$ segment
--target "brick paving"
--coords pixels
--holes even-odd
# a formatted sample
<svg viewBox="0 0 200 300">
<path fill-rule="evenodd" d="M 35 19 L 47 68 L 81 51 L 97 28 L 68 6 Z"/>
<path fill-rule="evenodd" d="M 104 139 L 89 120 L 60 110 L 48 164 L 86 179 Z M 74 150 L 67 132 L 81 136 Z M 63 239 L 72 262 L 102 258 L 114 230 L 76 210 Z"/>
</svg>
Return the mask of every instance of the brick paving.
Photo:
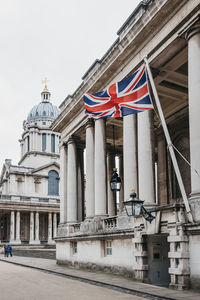
<svg viewBox="0 0 200 300">
<path fill-rule="evenodd" d="M 200 293 L 193 291 L 179 291 L 153 285 L 142 283 L 125 278 L 121 276 L 99 272 L 94 272 L 70 268 L 62 265 L 57 265 L 55 260 L 51 259 L 15 256 L 7 258 L 0 254 L 0 260 L 18 265 L 24 266 L 49 272 L 54 274 L 89 283 L 102 286 L 113 289 L 119 289 L 119 290 L 148 298 L 155 299 L 163 299 L 192 300 L 196 300 L 200 299 Z"/>
</svg>

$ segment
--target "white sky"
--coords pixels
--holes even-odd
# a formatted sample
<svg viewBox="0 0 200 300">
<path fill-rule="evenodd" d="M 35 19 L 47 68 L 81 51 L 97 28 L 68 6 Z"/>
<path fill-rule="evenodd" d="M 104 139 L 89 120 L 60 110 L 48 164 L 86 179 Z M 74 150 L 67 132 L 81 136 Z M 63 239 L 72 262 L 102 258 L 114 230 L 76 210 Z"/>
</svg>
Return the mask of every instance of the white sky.
<svg viewBox="0 0 200 300">
<path fill-rule="evenodd" d="M 68 94 L 72 94 L 81 82 L 81 78 L 90 66 L 97 58 L 101 58 L 117 37 L 116 33 L 141 0 L 35 0 L 0 0 L 0 169 L 6 157 L 12 159 L 12 163 L 17 164 L 20 158 L 20 146 L 18 141 L 23 131 L 22 126 L 23 121 L 27 116 L 32 107 L 41 101 L 40 94 L 43 88 L 41 82 L 46 76 L 49 81 L 48 87 L 52 95 L 51 98 L 53 104 L 59 106 L 64 99 Z"/>
</svg>

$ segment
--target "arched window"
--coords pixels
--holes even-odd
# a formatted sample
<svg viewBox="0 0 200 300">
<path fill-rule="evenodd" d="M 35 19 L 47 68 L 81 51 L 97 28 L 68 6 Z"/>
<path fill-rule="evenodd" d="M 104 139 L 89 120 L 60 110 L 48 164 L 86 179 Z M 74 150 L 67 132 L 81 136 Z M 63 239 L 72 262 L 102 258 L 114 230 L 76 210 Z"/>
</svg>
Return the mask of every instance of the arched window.
<svg viewBox="0 0 200 300">
<path fill-rule="evenodd" d="M 59 176 L 57 172 L 53 170 L 51 170 L 50 172 L 49 170 L 48 177 L 49 175 L 48 182 L 48 195 L 52 195 L 57 196 L 59 195 Z"/>
</svg>

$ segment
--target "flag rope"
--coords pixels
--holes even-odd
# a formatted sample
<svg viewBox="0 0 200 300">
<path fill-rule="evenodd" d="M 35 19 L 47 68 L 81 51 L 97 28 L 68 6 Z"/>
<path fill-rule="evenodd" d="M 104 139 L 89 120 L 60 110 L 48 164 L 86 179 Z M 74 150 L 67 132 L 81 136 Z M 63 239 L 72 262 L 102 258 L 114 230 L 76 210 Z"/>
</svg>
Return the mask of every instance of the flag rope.
<svg viewBox="0 0 200 300">
<path fill-rule="evenodd" d="M 172 144 L 173 147 L 176 151 L 189 166 L 190 166 L 191 170 L 193 170 L 200 178 L 200 175 L 198 171 L 194 168 L 192 167 L 190 162 L 186 159 L 182 153 L 176 148 L 174 144 Z"/>
</svg>

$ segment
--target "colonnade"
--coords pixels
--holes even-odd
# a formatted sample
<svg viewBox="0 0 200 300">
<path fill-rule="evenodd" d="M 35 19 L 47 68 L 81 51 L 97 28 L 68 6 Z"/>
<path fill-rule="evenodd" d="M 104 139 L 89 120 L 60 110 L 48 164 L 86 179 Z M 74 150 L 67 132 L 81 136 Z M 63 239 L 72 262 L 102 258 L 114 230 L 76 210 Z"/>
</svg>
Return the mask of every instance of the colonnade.
<svg viewBox="0 0 200 300">
<path fill-rule="evenodd" d="M 20 233 L 20 211 L 16 211 L 16 213 L 14 210 L 10 212 L 10 243 L 13 244 L 21 244 Z M 39 218 L 40 213 L 36 211 L 37 212 L 30 212 L 30 226 L 29 231 L 30 229 L 30 235 L 29 244 L 40 244 L 39 229 L 40 225 Z M 53 239 L 56 237 L 57 233 L 57 213 L 48 212 L 48 244 L 54 243 Z"/>
<path fill-rule="evenodd" d="M 156 204 L 155 181 L 155 156 L 153 111 L 147 111 L 134 115 L 130 115 L 123 118 L 123 152 L 119 155 L 123 157 L 123 163 L 120 157 L 120 170 L 123 177 L 123 186 L 119 196 L 122 201 L 129 199 L 130 190 L 134 187 L 140 199 L 144 200 L 146 205 L 153 206 Z M 85 144 L 86 152 L 85 161 L 86 163 L 85 217 L 87 219 L 110 216 L 115 212 L 114 196 L 109 189 L 109 182 L 114 161 L 112 154 L 107 152 L 106 145 L 106 124 L 105 119 L 99 119 L 94 122 L 89 119 L 86 124 L 85 129 L 86 133 Z M 187 32 L 188 48 L 188 65 L 189 87 L 190 150 L 192 167 L 200 173 L 200 166 L 199 153 L 200 145 L 199 112 L 200 70 L 200 23 L 198 22 Z M 73 136 L 76 136 L 76 131 L 61 147 L 61 223 L 75 223 L 80 221 L 79 214 L 80 216 L 77 190 L 80 186 L 77 173 L 77 168 L 79 163 L 77 153 L 77 142 Z M 166 146 L 163 140 L 158 138 L 158 169 L 159 173 L 158 186 L 158 197 L 162 196 L 162 200 L 160 204 L 167 204 L 166 175 L 162 168 L 164 168 L 166 163 L 163 159 L 165 156 Z M 191 170 L 191 204 L 196 206 L 196 200 L 200 202 L 200 183 L 199 176 Z M 200 212 L 196 218 L 200 220 Z M 162 186 L 166 188 L 161 191 Z"/>
<path fill-rule="evenodd" d="M 119 174 L 123 179 L 123 184 L 122 189 L 119 195 L 119 202 L 129 199 L 130 190 L 134 187 L 139 194 L 140 198 L 144 199 L 146 204 L 155 205 L 154 168 L 154 150 L 153 127 L 153 111 L 141 113 L 139 116 L 134 115 L 130 115 L 123 118 L 123 153 L 119 154 Z M 89 119 L 85 126 L 86 135 L 85 142 L 86 153 L 85 158 L 86 167 L 85 188 L 85 218 L 88 219 L 102 217 L 112 216 L 116 215 L 116 201 L 115 196 L 110 189 L 110 181 L 115 165 L 115 155 L 106 148 L 106 123 L 105 119 L 101 119 L 94 121 Z M 78 177 L 77 169 L 80 162 L 77 153 L 79 142 L 76 137 L 70 136 L 68 140 L 61 146 L 61 171 L 60 175 L 61 181 L 61 223 L 76 223 L 84 220 L 77 217 L 80 215 L 79 208 L 78 189 L 83 189 L 83 186 Z"/>
<path fill-rule="evenodd" d="M 30 129 L 28 135 L 26 135 L 26 137 L 20 141 L 21 149 L 21 158 L 28 150 L 28 138 L 29 140 L 29 151 L 37 151 L 41 152 L 42 150 L 42 133 L 46 133 L 46 150 L 45 152 L 51 153 L 51 135 L 54 134 L 55 136 L 55 153 L 58 153 L 59 135 L 54 133 L 51 132 L 53 131 L 42 131 L 37 128 L 33 128 L 35 129 Z"/>
</svg>

